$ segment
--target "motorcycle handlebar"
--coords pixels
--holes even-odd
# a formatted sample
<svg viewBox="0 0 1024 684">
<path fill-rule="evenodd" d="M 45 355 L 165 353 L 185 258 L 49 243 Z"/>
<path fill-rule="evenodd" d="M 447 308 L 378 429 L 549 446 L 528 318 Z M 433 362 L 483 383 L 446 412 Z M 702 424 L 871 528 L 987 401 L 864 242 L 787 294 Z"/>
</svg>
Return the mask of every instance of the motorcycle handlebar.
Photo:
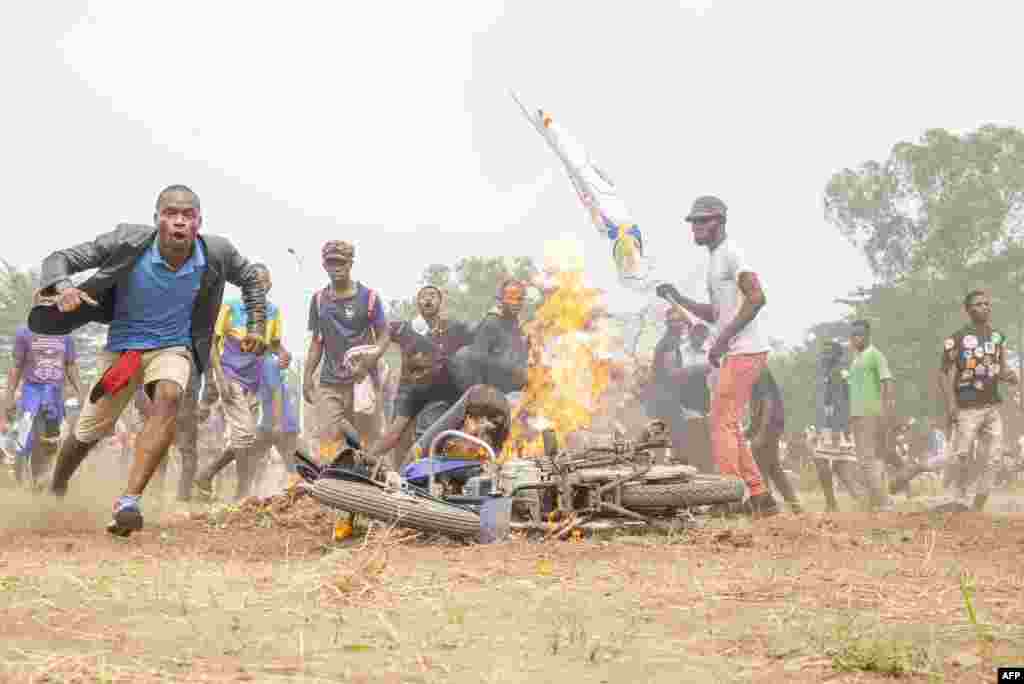
<svg viewBox="0 0 1024 684">
<path fill-rule="evenodd" d="M 486 451 L 492 465 L 497 460 L 493 448 L 483 440 L 459 430 L 450 429 L 440 432 L 431 442 L 428 451 L 427 459 L 430 464 L 428 483 L 428 492 L 433 494 L 434 476 L 434 456 L 436 448 L 442 439 L 451 436 L 457 436 L 481 447 Z"/>
</svg>

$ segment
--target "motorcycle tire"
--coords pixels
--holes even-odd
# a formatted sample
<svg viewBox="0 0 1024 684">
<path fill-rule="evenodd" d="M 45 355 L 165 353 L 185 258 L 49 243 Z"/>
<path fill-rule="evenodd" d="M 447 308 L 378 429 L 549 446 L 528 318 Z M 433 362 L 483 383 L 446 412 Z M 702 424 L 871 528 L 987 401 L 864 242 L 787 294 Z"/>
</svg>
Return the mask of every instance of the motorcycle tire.
<svg viewBox="0 0 1024 684">
<path fill-rule="evenodd" d="M 745 491 L 743 482 L 737 479 L 727 478 L 710 478 L 664 484 L 640 484 L 624 486 L 622 492 L 622 506 L 632 510 L 646 510 L 684 508 L 716 504 L 739 502 L 743 499 Z"/>
<path fill-rule="evenodd" d="M 392 524 L 425 532 L 439 533 L 458 538 L 478 537 L 481 530 L 480 517 L 472 512 L 437 501 L 386 490 L 373 485 L 341 479 L 321 479 L 314 484 L 310 493 L 320 503 L 339 510 L 363 515 L 386 524 Z"/>
</svg>

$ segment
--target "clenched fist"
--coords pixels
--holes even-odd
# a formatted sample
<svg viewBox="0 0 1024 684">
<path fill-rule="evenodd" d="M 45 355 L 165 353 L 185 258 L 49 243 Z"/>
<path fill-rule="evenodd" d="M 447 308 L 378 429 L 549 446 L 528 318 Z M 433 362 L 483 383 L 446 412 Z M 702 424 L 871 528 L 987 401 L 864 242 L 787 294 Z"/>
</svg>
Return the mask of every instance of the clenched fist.
<svg viewBox="0 0 1024 684">
<path fill-rule="evenodd" d="M 263 335 L 255 333 L 247 333 L 240 343 L 240 347 L 241 351 L 258 355 L 262 354 L 265 350 L 266 347 Z"/>
<path fill-rule="evenodd" d="M 56 298 L 57 309 L 63 313 L 68 313 L 76 311 L 80 307 L 83 302 L 95 307 L 99 304 L 89 295 L 85 292 L 77 288 L 72 287 L 62 291 Z"/>
<path fill-rule="evenodd" d="M 662 283 L 657 286 L 655 290 L 657 296 L 672 303 L 677 303 L 680 298 L 679 292 L 675 286 L 669 283 Z"/>
</svg>

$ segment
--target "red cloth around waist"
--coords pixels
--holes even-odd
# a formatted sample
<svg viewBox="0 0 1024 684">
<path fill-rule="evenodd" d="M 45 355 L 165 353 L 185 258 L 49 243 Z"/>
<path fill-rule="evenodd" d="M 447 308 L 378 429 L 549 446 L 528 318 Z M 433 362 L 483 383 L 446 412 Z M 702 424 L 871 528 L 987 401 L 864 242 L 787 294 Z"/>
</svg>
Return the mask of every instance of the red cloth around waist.
<svg viewBox="0 0 1024 684">
<path fill-rule="evenodd" d="M 105 394 L 114 395 L 128 384 L 141 367 L 143 351 L 130 351 L 122 352 L 117 360 L 103 375 L 90 394 L 90 402 L 95 403 Z"/>
</svg>

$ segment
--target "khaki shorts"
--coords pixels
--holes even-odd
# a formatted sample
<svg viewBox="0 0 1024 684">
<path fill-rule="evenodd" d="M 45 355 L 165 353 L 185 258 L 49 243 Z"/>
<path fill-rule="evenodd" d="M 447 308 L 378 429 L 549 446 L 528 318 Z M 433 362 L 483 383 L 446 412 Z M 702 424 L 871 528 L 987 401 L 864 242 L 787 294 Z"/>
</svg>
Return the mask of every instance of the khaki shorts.
<svg viewBox="0 0 1024 684">
<path fill-rule="evenodd" d="M 950 460 L 953 474 L 957 477 L 956 483 L 961 496 L 970 497 L 978 494 L 987 495 L 993 489 L 997 473 L 1003 462 L 1002 446 L 1004 431 L 1002 417 L 997 405 L 972 408 L 961 408 L 957 411 L 952 440 L 953 456 Z M 974 446 L 974 459 L 970 458 L 972 442 Z"/>
<path fill-rule="evenodd" d="M 346 424 L 354 430 L 354 384 L 344 385 L 321 385 L 318 392 L 317 407 L 319 434 L 320 439 L 339 439 L 341 435 L 341 426 Z"/>
<path fill-rule="evenodd" d="M 159 381 L 171 381 L 179 385 L 183 394 L 188 390 L 192 371 L 192 353 L 186 346 L 176 346 L 144 352 L 140 369 L 127 385 L 114 395 L 105 395 L 96 403 L 87 400 L 82 408 L 74 431 L 75 439 L 83 443 L 93 443 L 113 434 L 116 422 L 134 396 L 140 384 L 146 386 Z M 117 361 L 121 354 L 103 351 L 98 356 L 100 377 Z"/>
<path fill-rule="evenodd" d="M 296 471 L 296 460 L 294 455 L 298 448 L 299 436 L 297 433 L 285 432 L 274 432 L 261 432 L 258 438 L 256 448 L 261 451 L 263 455 L 267 453 L 271 447 L 275 448 L 285 464 L 286 469 L 290 472 Z"/>
<path fill-rule="evenodd" d="M 227 436 L 226 449 L 248 449 L 256 444 L 256 432 L 260 407 L 260 402 L 258 394 L 249 390 L 237 380 L 225 377 L 227 387 L 222 388 L 221 399 L 226 427 Z"/>
<path fill-rule="evenodd" d="M 855 444 L 857 459 L 863 464 L 869 464 L 884 458 L 886 445 L 886 427 L 885 422 L 881 416 L 851 416 L 849 421 Z"/>
</svg>

